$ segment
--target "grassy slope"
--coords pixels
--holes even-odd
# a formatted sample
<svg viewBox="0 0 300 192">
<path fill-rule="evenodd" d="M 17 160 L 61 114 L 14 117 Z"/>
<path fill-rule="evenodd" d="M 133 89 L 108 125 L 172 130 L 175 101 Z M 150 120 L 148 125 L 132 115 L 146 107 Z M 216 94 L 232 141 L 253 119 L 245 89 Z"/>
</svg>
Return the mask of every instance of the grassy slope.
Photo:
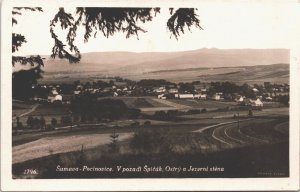
<svg viewBox="0 0 300 192">
<path fill-rule="evenodd" d="M 103 151 L 103 146 L 98 147 L 84 151 L 85 160 L 84 165 L 100 167 L 107 166 L 115 167 L 121 165 L 132 167 L 148 165 L 175 166 L 191 166 L 195 167 L 212 166 L 224 167 L 226 172 L 194 172 L 177 174 L 173 173 L 147 173 L 121 174 L 116 172 L 112 174 L 94 173 L 59 173 L 54 171 L 57 165 L 72 166 L 81 166 L 78 163 L 80 155 L 79 151 L 44 157 L 13 165 L 13 174 L 23 177 L 21 173 L 24 168 L 35 168 L 41 171 L 39 177 L 46 178 L 93 177 L 97 178 L 122 177 L 280 177 L 288 177 L 288 126 L 285 126 L 286 130 L 284 134 L 279 132 L 273 126 L 277 124 L 281 125 L 281 121 L 286 121 L 286 119 L 279 120 L 262 123 L 256 123 L 249 127 L 251 122 L 245 123 L 241 123 L 241 126 L 247 126 L 243 130 L 247 132 L 251 131 L 250 135 L 254 136 L 267 137 L 273 141 L 268 145 L 250 145 L 239 148 L 230 149 L 224 148 L 215 140 L 210 137 L 212 130 L 205 131 L 203 134 L 191 133 L 192 127 L 183 127 L 166 132 L 171 140 L 175 145 L 179 146 L 176 153 L 167 151 L 157 154 L 153 153 L 147 154 L 148 153 L 137 154 L 127 153 L 115 156 L 110 154 L 99 156 Z M 206 152 L 202 148 L 208 145 L 211 152 Z M 118 143 L 123 147 L 128 148 L 128 143 Z M 213 146 L 220 148 L 214 153 Z M 196 147 L 200 144 L 201 148 Z"/>
</svg>

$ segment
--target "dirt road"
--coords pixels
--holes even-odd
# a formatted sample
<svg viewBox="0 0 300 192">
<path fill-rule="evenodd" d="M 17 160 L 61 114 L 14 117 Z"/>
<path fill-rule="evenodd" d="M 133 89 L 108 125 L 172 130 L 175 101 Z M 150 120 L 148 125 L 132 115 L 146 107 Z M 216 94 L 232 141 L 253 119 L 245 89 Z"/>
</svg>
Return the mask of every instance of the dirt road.
<svg viewBox="0 0 300 192">
<path fill-rule="evenodd" d="M 94 147 L 108 144 L 111 141 L 110 134 L 87 134 L 85 135 L 75 135 L 55 137 L 45 137 L 38 140 L 27 143 L 20 145 L 14 146 L 12 150 L 12 163 L 18 163 L 37 158 L 53 154 L 62 153 L 80 150 L 82 145 L 84 146 L 84 149 L 92 148 Z M 123 141 L 128 139 L 132 137 L 133 133 L 119 133 L 118 141 Z"/>
</svg>

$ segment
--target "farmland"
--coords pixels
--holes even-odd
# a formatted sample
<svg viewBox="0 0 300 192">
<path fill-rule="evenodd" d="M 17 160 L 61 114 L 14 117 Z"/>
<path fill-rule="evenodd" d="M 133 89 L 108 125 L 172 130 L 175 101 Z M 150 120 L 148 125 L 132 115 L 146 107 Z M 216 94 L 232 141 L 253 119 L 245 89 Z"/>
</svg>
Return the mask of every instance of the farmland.
<svg viewBox="0 0 300 192">
<path fill-rule="evenodd" d="M 139 71 L 134 73 L 130 73 L 133 71 L 123 71 L 121 74 L 113 72 L 112 76 L 117 74 L 129 79 L 133 80 L 150 79 L 159 79 L 163 76 L 166 80 L 178 83 L 179 82 L 190 82 L 199 80 L 203 82 L 220 81 L 230 81 L 238 83 L 242 83 L 246 82 L 249 84 L 262 83 L 268 81 L 279 83 L 289 83 L 289 64 L 275 64 L 273 65 L 250 66 L 238 67 L 211 67 L 207 68 L 203 67 L 199 68 L 179 69 L 173 70 L 161 70 L 157 71 L 153 70 L 148 72 L 143 72 Z M 39 82 L 44 83 L 69 83 L 73 82 L 79 78 L 84 82 L 102 80 L 107 74 L 107 72 L 99 71 L 88 71 L 84 73 L 76 71 L 67 71 L 61 74 L 54 72 L 49 71 L 45 73 L 45 77 Z"/>
<path fill-rule="evenodd" d="M 166 152 L 171 156 L 176 155 L 179 160 L 184 156 L 193 161 L 192 155 L 203 154 L 198 158 L 203 159 L 194 165 L 202 165 L 210 161 L 225 166 L 225 170 L 233 165 L 227 165 L 224 159 L 229 158 L 224 154 L 231 154 L 233 163 L 241 148 L 249 153 L 248 155 L 260 153 L 260 156 L 253 155 L 250 159 L 254 160 L 256 170 L 262 165 L 261 159 L 270 159 L 275 155 L 284 151 L 289 151 L 283 148 L 288 140 L 289 129 L 287 116 L 280 118 L 261 118 L 259 117 L 241 120 L 238 128 L 237 120 L 232 118 L 220 119 L 217 122 L 212 119 L 199 120 L 177 124 L 164 124 L 160 123 L 146 127 L 139 127 L 138 131 L 147 131 L 152 130 L 158 133 L 164 133 L 165 142 L 160 144 L 164 146 L 166 142 L 172 146 L 172 152 Z M 45 134 L 35 141 L 18 144 L 13 148 L 13 154 L 14 162 L 13 171 L 16 177 L 24 177 L 19 172 L 24 165 L 43 170 L 44 173 L 37 177 L 47 178 L 48 172 L 55 168 L 50 166 L 44 167 L 39 161 L 51 162 L 55 158 L 65 166 L 72 166 L 72 162 L 78 158 L 79 152 L 83 147 L 86 163 L 96 166 L 100 166 L 102 160 L 106 154 L 107 145 L 110 141 L 111 128 L 99 127 L 95 126 L 91 129 L 74 129 L 73 131 L 61 130 L 56 131 L 50 135 Z M 114 130 L 119 134 L 120 156 L 121 160 L 113 160 L 104 164 L 107 166 L 114 166 L 115 161 L 124 164 L 130 160 L 134 154 L 130 145 L 130 141 L 133 135 L 137 130 L 127 127 L 119 127 Z M 166 157 L 161 153 L 149 157 L 145 160 L 140 159 L 143 155 L 136 156 L 134 162 L 141 164 L 147 163 L 154 164 L 161 161 L 155 160 L 159 154 L 160 159 Z M 281 166 L 277 167 L 285 176 L 289 173 L 285 163 Z M 241 159 L 238 164 L 242 164 L 241 170 L 245 170 L 248 167 L 246 159 Z M 275 168 L 273 163 L 265 166 L 266 170 Z M 92 174 L 86 177 L 108 177 L 108 175 L 94 175 Z M 173 161 L 172 165 L 182 165 L 183 161 Z M 242 171 L 237 173 L 236 177 L 243 177 L 241 173 L 246 174 Z M 252 177 L 258 177 L 257 173 L 249 172 Z M 124 177 L 118 174 L 110 177 Z M 273 149 L 273 146 L 278 149 L 276 153 Z M 73 175 L 80 178 L 83 175 Z M 272 161 L 277 161 L 278 157 Z M 218 175 L 213 176 L 210 177 L 218 177 Z M 217 151 L 219 155 L 215 155 Z M 171 176 L 167 174 L 166 177 Z M 264 151 L 263 153 L 258 151 Z"/>
<path fill-rule="evenodd" d="M 52 162 L 51 158 L 56 158 L 66 166 L 71 166 L 83 149 L 86 163 L 96 165 L 105 158 L 110 158 L 107 154 L 108 146 L 111 142 L 111 136 L 114 131 L 118 135 L 119 155 L 118 162 L 125 163 L 136 155 L 131 143 L 138 133 L 161 135 L 164 139 L 159 148 L 168 145 L 166 154 L 178 156 L 178 159 L 194 154 L 194 158 L 201 153 L 202 162 L 220 162 L 219 158 L 227 158 L 227 154 L 237 155 L 237 150 L 243 149 L 252 153 L 257 153 L 261 150 L 266 150 L 261 158 L 269 158 L 273 149 L 267 149 L 272 146 L 283 145 L 288 142 L 289 126 L 289 108 L 275 105 L 265 109 L 253 111 L 253 116 L 249 117 L 248 110 L 240 109 L 235 102 L 200 100 L 178 100 L 174 99 L 166 100 L 161 100 L 148 96 L 143 97 L 119 97 L 128 106 L 140 109 L 143 116 L 137 119 L 123 119 L 106 122 L 95 122 L 74 124 L 73 126 L 59 126 L 54 131 L 42 132 L 38 130 L 30 130 L 18 133 L 13 136 L 13 171 L 16 178 L 23 178 L 22 167 L 32 166 L 44 172 L 36 177 L 47 178 L 51 167 L 46 168 L 42 166 L 41 161 Z M 43 117 L 50 123 L 52 118 L 60 119 L 61 116 L 69 114 L 69 108 L 64 106 L 54 106 L 47 104 L 40 104 L 32 110 L 35 104 L 28 102 L 18 102 L 14 101 L 13 111 L 25 114 L 19 118 L 25 125 L 28 115 Z M 162 110 L 177 110 L 182 112 L 177 121 L 152 119 L 151 113 Z M 157 163 L 157 155 L 147 157 L 147 161 L 136 158 L 139 163 Z M 187 114 L 188 110 L 206 108 L 207 112 L 192 114 Z M 286 163 L 280 169 L 287 176 Z M 86 177 L 106 177 L 92 174 Z M 245 169 L 247 160 L 243 160 L 242 163 Z M 113 159 L 108 165 L 113 166 L 115 161 Z M 239 119 L 233 116 L 239 112 Z M 110 177 L 124 177 L 121 174 Z M 258 163 L 262 164 L 261 160 L 255 159 Z M 183 163 L 175 160 L 174 164 Z M 159 142 L 155 139 L 148 142 Z M 143 152 L 139 156 L 148 155 Z M 218 175 L 210 175 L 210 177 L 218 177 Z M 146 120 L 152 123 L 146 125 Z M 165 157 L 159 151 L 160 156 Z M 251 173 L 255 177 L 259 175 Z M 171 175 L 163 175 L 168 177 Z"/>
</svg>

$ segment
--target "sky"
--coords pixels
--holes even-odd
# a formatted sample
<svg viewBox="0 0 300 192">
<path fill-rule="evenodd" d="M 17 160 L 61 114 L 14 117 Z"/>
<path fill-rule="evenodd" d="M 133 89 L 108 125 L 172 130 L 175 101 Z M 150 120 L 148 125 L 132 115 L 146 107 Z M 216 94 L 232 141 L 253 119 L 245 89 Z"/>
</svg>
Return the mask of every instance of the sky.
<svg viewBox="0 0 300 192">
<path fill-rule="evenodd" d="M 170 15 L 166 7 L 162 8 L 160 13 L 154 18 L 152 22 L 141 25 L 148 33 L 139 33 L 139 40 L 134 36 L 128 39 L 125 38 L 125 34 L 121 33 L 115 34 L 113 37 L 105 38 L 99 32 L 96 39 L 92 37 L 86 44 L 83 39 L 84 27 L 78 28 L 78 34 L 75 43 L 79 48 L 81 53 L 90 52 L 117 51 L 148 52 L 158 52 L 181 51 L 192 50 L 204 48 L 236 49 L 249 48 L 259 49 L 270 48 L 290 48 L 294 43 L 291 39 L 293 32 L 297 31 L 299 27 L 295 26 L 295 14 L 292 14 L 290 4 L 278 3 L 271 4 L 255 3 L 205 3 L 196 6 L 200 21 L 200 25 L 204 29 L 192 28 L 190 33 L 188 30 L 176 40 L 174 36 L 170 37 L 171 33 L 167 30 L 166 23 Z M 58 8 L 50 5 L 42 7 L 44 12 L 24 12 L 22 16 L 15 16 L 19 23 L 13 26 L 13 32 L 24 34 L 28 42 L 22 46 L 16 54 L 21 55 L 30 55 L 35 54 L 50 55 L 52 47 L 54 43 L 49 31 L 49 25 L 50 21 L 58 10 Z M 60 39 L 65 39 L 67 33 L 58 29 L 56 32 Z M 65 10 L 75 15 L 75 9 L 66 7 Z"/>
</svg>

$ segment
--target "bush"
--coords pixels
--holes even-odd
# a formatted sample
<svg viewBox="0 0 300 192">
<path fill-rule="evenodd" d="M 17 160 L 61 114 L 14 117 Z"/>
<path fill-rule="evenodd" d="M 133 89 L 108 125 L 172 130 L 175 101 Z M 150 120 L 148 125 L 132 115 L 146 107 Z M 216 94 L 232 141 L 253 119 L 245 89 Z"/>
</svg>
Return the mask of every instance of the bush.
<svg viewBox="0 0 300 192">
<path fill-rule="evenodd" d="M 206 108 L 202 108 L 204 109 L 201 109 L 201 113 L 206 113 L 207 112 Z"/>
<path fill-rule="evenodd" d="M 179 114 L 179 111 L 177 110 L 168 110 L 166 114 L 166 116 L 168 119 L 172 119 L 176 118 Z"/>
<path fill-rule="evenodd" d="M 22 122 L 17 122 L 17 129 L 23 129 L 23 126 Z"/>
<path fill-rule="evenodd" d="M 51 125 L 54 127 L 58 126 L 57 125 L 57 119 L 56 118 L 52 118 L 51 121 Z"/>
<path fill-rule="evenodd" d="M 141 129 L 135 133 L 131 141 L 130 146 L 133 150 L 134 151 L 138 153 L 154 153 L 159 152 L 157 153 L 164 152 L 171 152 L 172 150 L 172 146 L 173 146 L 170 135 L 170 131 L 166 129 Z"/>
<path fill-rule="evenodd" d="M 151 121 L 148 120 L 144 122 L 144 126 L 150 126 L 151 125 Z"/>
<path fill-rule="evenodd" d="M 201 113 L 200 109 L 191 109 L 187 111 L 187 114 L 200 114 Z"/>
<path fill-rule="evenodd" d="M 34 122 L 34 118 L 30 115 L 29 115 L 26 122 L 28 127 L 31 128 L 33 127 Z"/>
<path fill-rule="evenodd" d="M 61 124 L 64 125 L 70 125 L 72 122 L 72 120 L 70 116 L 62 116 L 61 119 Z"/>
<path fill-rule="evenodd" d="M 154 115 L 154 118 L 159 119 L 166 119 L 167 115 L 165 111 L 156 111 Z"/>
<path fill-rule="evenodd" d="M 54 130 L 54 127 L 51 125 L 46 125 L 45 129 L 46 131 L 50 131 Z"/>
<path fill-rule="evenodd" d="M 137 121 L 133 123 L 132 122 L 131 127 L 137 127 L 141 124 Z"/>
</svg>

